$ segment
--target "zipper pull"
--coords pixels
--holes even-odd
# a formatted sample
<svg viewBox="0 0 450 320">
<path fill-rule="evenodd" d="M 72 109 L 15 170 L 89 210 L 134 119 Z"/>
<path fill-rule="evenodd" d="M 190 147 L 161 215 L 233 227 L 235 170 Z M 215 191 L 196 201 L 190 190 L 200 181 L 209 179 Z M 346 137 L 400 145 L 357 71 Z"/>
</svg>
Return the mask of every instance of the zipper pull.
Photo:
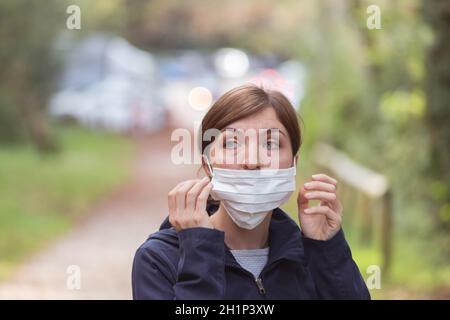
<svg viewBox="0 0 450 320">
<path fill-rule="evenodd" d="M 265 295 L 266 293 L 266 291 L 263 285 L 262 280 L 261 278 L 256 278 L 255 280 L 256 284 L 258 287 L 260 294 Z"/>
</svg>

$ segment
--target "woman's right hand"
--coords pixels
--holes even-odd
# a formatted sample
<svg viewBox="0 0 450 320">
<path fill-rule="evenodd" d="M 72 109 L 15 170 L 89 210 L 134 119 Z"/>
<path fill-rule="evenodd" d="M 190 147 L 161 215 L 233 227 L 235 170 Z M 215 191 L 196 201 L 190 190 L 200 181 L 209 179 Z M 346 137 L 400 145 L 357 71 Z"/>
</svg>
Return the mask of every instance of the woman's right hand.
<svg viewBox="0 0 450 320">
<path fill-rule="evenodd" d="M 202 179 L 188 180 L 180 183 L 168 193 L 169 221 L 173 227 L 174 226 L 177 231 L 188 228 L 199 227 L 209 228 L 213 229 L 214 228 L 209 218 L 209 216 L 206 210 L 207 199 L 212 188 L 212 185 L 208 177 Z"/>
</svg>

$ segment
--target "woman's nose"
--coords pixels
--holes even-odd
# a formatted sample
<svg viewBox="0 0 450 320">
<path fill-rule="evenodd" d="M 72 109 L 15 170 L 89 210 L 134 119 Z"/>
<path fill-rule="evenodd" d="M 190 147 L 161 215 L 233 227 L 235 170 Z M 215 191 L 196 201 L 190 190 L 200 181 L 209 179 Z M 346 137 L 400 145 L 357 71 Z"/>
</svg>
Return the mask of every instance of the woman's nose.
<svg viewBox="0 0 450 320">
<path fill-rule="evenodd" d="M 243 169 L 250 170 L 256 170 L 261 169 L 261 167 L 259 163 L 244 163 L 243 165 Z"/>
<path fill-rule="evenodd" d="M 258 150 L 256 152 L 248 154 L 247 155 L 244 160 L 242 164 L 242 168 L 248 170 L 256 170 L 261 169 L 268 166 L 269 165 L 262 156 L 258 154 Z"/>
</svg>

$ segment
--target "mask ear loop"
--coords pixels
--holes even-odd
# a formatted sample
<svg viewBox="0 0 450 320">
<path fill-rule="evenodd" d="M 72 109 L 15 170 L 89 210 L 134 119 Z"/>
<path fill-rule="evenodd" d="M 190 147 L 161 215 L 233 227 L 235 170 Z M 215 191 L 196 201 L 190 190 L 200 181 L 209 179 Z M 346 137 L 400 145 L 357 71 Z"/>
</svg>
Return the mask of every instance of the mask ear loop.
<svg viewBox="0 0 450 320">
<path fill-rule="evenodd" d="M 211 177 L 215 176 L 214 175 L 212 168 L 209 161 L 208 157 L 204 155 L 202 155 L 204 158 L 209 170 Z"/>
</svg>

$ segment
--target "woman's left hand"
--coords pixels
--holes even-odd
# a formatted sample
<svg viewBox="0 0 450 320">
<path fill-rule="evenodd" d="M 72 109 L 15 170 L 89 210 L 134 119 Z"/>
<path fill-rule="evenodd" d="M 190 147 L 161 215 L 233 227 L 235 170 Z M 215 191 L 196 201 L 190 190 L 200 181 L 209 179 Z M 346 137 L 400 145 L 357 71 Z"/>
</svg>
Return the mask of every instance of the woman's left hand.
<svg viewBox="0 0 450 320">
<path fill-rule="evenodd" d="M 340 202 L 337 198 L 336 189 L 337 191 L 337 181 L 334 179 L 324 174 L 314 174 L 310 181 L 304 184 L 300 189 L 297 200 L 299 219 L 303 233 L 306 237 L 317 240 L 329 240 L 340 230 L 342 221 L 342 212 L 343 208 Z M 311 200 L 320 200 L 319 204 L 313 207 L 309 207 L 308 202 Z"/>
</svg>

